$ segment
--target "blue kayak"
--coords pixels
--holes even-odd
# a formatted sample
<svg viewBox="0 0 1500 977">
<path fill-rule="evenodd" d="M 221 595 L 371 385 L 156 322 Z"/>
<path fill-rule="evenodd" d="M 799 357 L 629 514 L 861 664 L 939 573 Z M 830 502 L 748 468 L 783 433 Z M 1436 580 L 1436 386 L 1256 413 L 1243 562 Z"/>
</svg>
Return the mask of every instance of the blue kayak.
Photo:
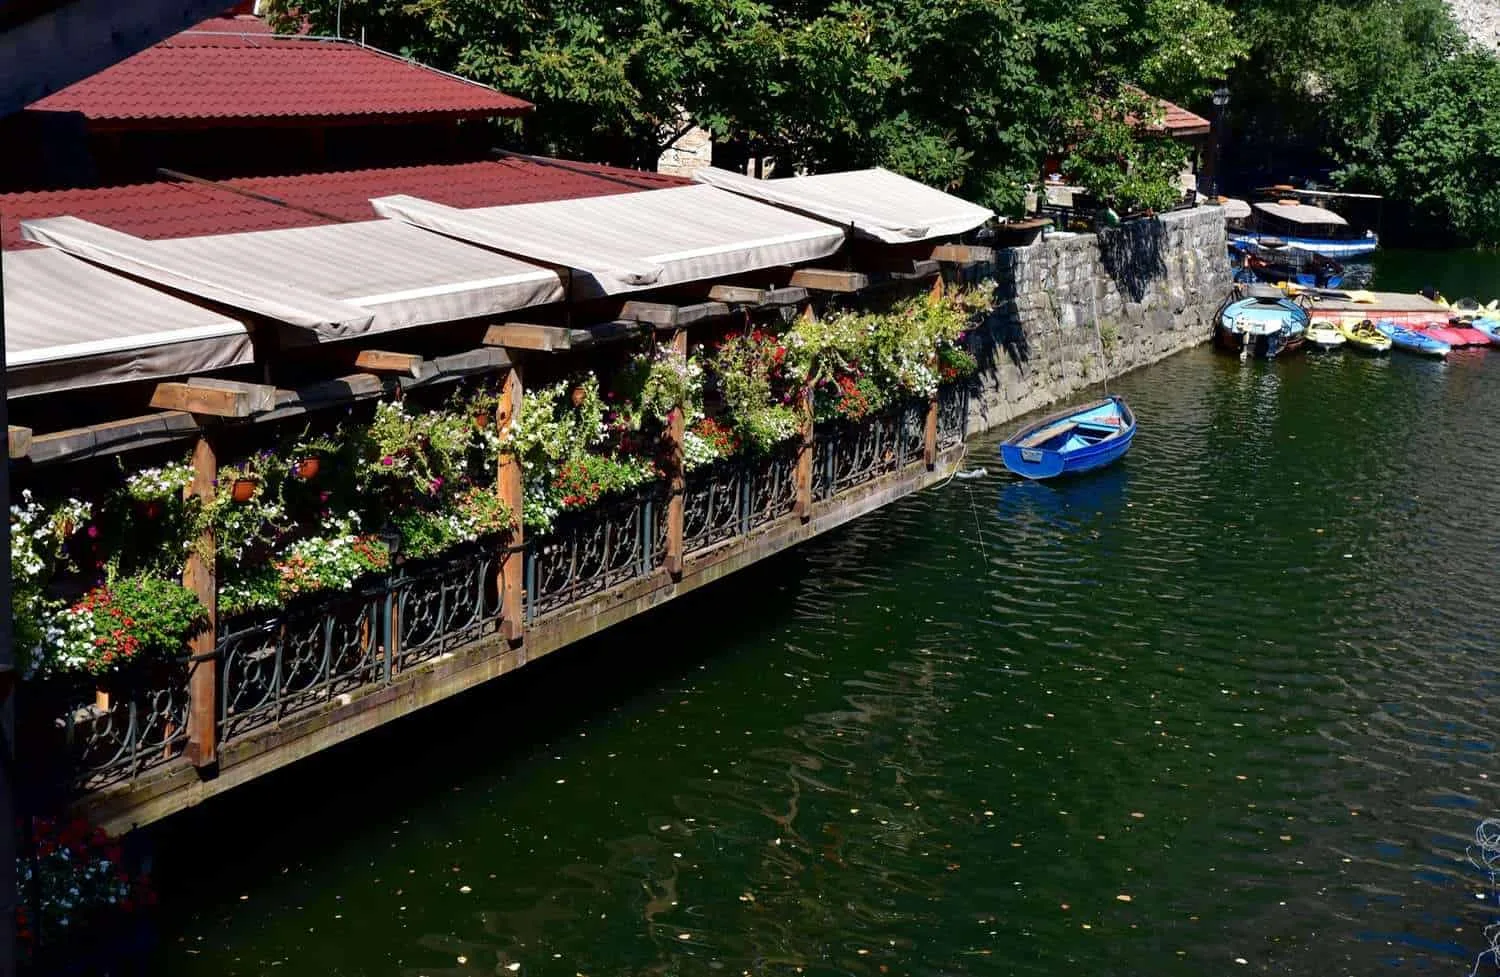
<svg viewBox="0 0 1500 977">
<path fill-rule="evenodd" d="M 1106 399 L 1055 413 L 1028 426 L 1007 439 L 1000 447 L 1002 462 L 1015 474 L 1032 479 L 1045 479 L 1097 469 L 1115 462 L 1129 450 L 1136 430 L 1135 417 L 1121 397 L 1111 396 Z"/>
<path fill-rule="evenodd" d="M 1407 328 L 1389 320 L 1381 320 L 1374 324 L 1377 331 L 1391 340 L 1393 347 L 1419 354 L 1440 357 L 1444 357 L 1452 350 L 1449 345 L 1421 332 Z"/>
<path fill-rule="evenodd" d="M 1473 328 L 1482 332 L 1489 337 L 1492 344 L 1500 345 L 1500 318 L 1479 317 L 1472 320 L 1468 325 Z"/>
</svg>

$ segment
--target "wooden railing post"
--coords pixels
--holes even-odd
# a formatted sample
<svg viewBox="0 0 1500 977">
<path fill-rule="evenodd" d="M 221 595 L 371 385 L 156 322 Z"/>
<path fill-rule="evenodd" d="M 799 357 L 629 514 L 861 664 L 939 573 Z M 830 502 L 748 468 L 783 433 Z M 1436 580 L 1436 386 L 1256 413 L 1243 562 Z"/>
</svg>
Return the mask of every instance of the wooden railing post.
<svg viewBox="0 0 1500 977">
<path fill-rule="evenodd" d="M 924 435 L 924 449 L 923 454 L 925 467 L 930 471 L 935 470 L 937 451 L 939 408 L 939 394 L 935 393 L 929 400 L 925 416 Z M 944 278 L 940 273 L 934 280 L 929 293 L 930 299 L 934 301 L 941 300 L 944 294 L 945 282 Z"/>
<path fill-rule="evenodd" d="M 189 641 L 189 701 L 187 755 L 191 763 L 201 769 L 217 764 L 217 724 L 219 688 L 218 663 L 213 655 L 217 642 L 217 560 L 215 535 L 211 526 L 205 524 L 194 546 L 189 550 L 183 573 L 183 585 L 199 598 L 207 612 L 207 626 Z M 187 497 L 199 499 L 202 506 L 210 505 L 216 495 L 217 462 L 216 451 L 210 434 L 205 431 L 197 440 L 192 456 L 193 477 L 186 491 Z"/>
<path fill-rule="evenodd" d="M 498 585 L 501 599 L 502 634 L 514 646 L 524 639 L 524 545 L 522 516 L 524 501 L 523 471 L 519 457 L 505 445 L 520 412 L 524 390 L 519 365 L 513 363 L 504 379 L 495 418 L 496 432 L 502 441 L 497 468 L 496 492 L 512 513 L 511 535 L 500 564 Z"/>
<path fill-rule="evenodd" d="M 682 577 L 684 556 L 685 489 L 684 443 L 686 427 L 686 411 L 682 404 L 672 412 L 667 432 L 669 461 L 669 495 L 666 514 L 666 546 L 665 569 L 674 581 Z M 688 337 L 686 329 L 677 329 L 672 333 L 671 354 L 680 366 L 685 363 L 688 349 Z"/>
<path fill-rule="evenodd" d="M 800 393 L 801 421 L 795 470 L 795 482 L 796 500 L 794 510 L 804 523 L 810 520 L 812 512 L 812 479 L 814 458 L 813 389 L 809 383 Z M 804 302 L 799 311 L 799 318 L 810 321 L 815 315 L 811 302 Z"/>
</svg>

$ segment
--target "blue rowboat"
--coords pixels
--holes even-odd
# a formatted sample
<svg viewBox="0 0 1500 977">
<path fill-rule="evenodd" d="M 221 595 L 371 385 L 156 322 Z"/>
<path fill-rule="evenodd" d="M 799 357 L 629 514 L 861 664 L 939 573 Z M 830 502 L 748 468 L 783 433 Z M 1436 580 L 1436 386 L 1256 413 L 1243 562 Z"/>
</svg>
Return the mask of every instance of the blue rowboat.
<svg viewBox="0 0 1500 977">
<path fill-rule="evenodd" d="M 1044 479 L 1085 472 L 1113 464 L 1129 450 L 1136 430 L 1134 415 L 1120 396 L 1111 396 L 1106 399 L 1055 413 L 1028 426 L 1007 439 L 1000 447 L 1002 461 L 1013 473 L 1031 479 Z"/>
<path fill-rule="evenodd" d="M 1381 320 L 1374 324 L 1377 331 L 1391 340 L 1392 344 L 1395 348 L 1423 355 L 1445 357 L 1451 350 L 1450 345 L 1423 333 L 1400 325 L 1390 320 Z"/>
</svg>

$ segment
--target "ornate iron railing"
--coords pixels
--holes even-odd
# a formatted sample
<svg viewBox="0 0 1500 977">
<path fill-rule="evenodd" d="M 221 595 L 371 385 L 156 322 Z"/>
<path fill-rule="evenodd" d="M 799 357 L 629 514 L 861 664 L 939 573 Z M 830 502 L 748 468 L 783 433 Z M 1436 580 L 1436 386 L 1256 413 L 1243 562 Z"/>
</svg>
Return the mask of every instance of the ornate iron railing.
<svg viewBox="0 0 1500 977">
<path fill-rule="evenodd" d="M 723 460 L 688 474 L 684 491 L 684 553 L 693 553 L 752 531 L 792 512 L 796 503 L 796 442 L 788 442 L 763 455 L 745 456 Z"/>
<path fill-rule="evenodd" d="M 922 458 L 924 449 L 925 404 L 912 402 L 858 423 L 842 423 L 815 427 L 813 497 L 820 501 L 829 499 L 849 489 L 895 471 Z"/>
<path fill-rule="evenodd" d="M 639 494 L 605 503 L 590 510 L 567 512 L 560 516 L 549 536 L 526 540 L 524 593 L 527 622 L 568 604 L 646 574 L 662 564 L 665 554 L 665 490 L 657 485 Z"/>
<path fill-rule="evenodd" d="M 969 401 L 969 386 L 964 383 L 942 386 L 939 391 L 937 446 L 940 450 L 961 444 L 966 435 Z"/>
<path fill-rule="evenodd" d="M 231 621 L 218 640 L 220 735 L 224 741 L 318 704 L 361 686 L 381 681 L 388 673 L 385 653 L 390 591 L 382 577 L 363 592 L 351 595 L 320 595 L 277 615 L 250 615 Z"/>
<path fill-rule="evenodd" d="M 496 632 L 500 625 L 503 543 L 493 542 L 482 545 L 462 547 L 439 559 L 404 566 L 393 581 L 397 640 L 394 644 L 393 671 L 399 671 L 432 659 L 455 647 Z"/>
<path fill-rule="evenodd" d="M 53 740 L 69 761 L 65 773 L 53 767 L 42 772 L 52 781 L 69 780 L 74 788 L 98 789 L 176 758 L 186 746 L 188 709 L 187 677 L 189 666 L 185 661 L 123 683 L 112 683 L 108 691 L 97 692 L 73 685 L 29 688 L 24 713 L 34 727 L 24 735 Z M 30 750 L 37 750 L 40 745 L 34 738 Z"/>
</svg>

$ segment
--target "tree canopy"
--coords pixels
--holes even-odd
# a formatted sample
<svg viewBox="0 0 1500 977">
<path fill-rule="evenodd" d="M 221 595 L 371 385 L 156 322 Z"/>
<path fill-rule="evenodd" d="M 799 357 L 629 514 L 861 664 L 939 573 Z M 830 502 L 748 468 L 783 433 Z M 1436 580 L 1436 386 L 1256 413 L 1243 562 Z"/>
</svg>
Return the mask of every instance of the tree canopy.
<svg viewBox="0 0 1500 977">
<path fill-rule="evenodd" d="M 544 152 L 646 167 L 690 124 L 710 129 L 729 155 L 771 156 L 783 167 L 819 171 L 879 164 L 1005 210 L 1014 210 L 1045 157 L 1056 157 L 1109 201 L 1128 207 L 1165 203 L 1183 148 L 1148 134 L 1151 110 L 1132 85 L 1206 112 L 1207 93 L 1226 80 L 1233 94 L 1231 155 L 1267 170 L 1328 170 L 1350 185 L 1398 195 L 1460 235 L 1500 241 L 1500 205 L 1484 193 L 1460 194 L 1464 201 L 1440 200 L 1463 166 L 1493 172 L 1493 115 L 1500 100 L 1493 57 L 1468 49 L 1441 0 L 1007 0 L 644 0 L 633 4 L 585 0 L 276 0 L 273 6 L 285 25 L 305 21 L 318 33 L 341 32 L 529 98 L 539 107 L 525 125 L 525 144 Z M 1460 139 L 1438 137 L 1443 121 Z"/>
</svg>

